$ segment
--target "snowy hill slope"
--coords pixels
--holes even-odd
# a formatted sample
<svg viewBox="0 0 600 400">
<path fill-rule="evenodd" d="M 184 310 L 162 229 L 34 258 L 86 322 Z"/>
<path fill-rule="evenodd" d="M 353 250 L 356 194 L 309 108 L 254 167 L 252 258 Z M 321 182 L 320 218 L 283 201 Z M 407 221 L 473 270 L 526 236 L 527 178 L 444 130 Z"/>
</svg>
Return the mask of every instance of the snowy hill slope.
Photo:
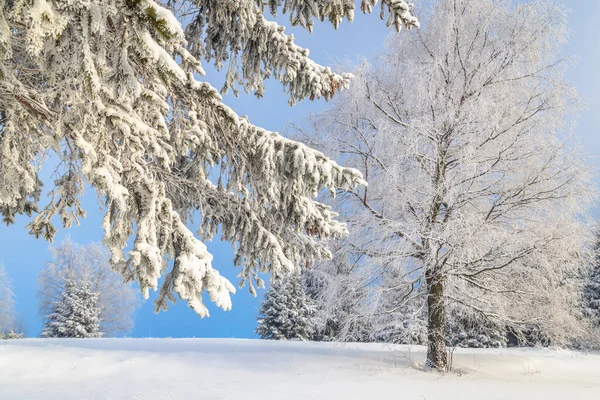
<svg viewBox="0 0 600 400">
<path fill-rule="evenodd" d="M 214 339 L 65 339 L 61 340 L 26 339 L 0 342 L 0 399 L 203 399 L 279 400 L 292 399 L 312 400 L 341 399 L 427 399 L 461 400 L 480 399 L 600 399 L 600 355 L 542 349 L 455 350 L 454 364 L 459 373 L 445 375 L 421 371 L 425 349 L 421 347 L 293 342 L 270 342 L 254 340 Z"/>
</svg>

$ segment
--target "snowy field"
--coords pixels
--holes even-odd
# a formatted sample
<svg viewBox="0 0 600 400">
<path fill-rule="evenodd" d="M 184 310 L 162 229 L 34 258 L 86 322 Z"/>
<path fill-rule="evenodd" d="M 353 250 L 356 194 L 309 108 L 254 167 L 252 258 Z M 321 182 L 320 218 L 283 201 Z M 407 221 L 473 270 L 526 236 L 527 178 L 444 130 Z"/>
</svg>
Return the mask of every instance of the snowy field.
<svg viewBox="0 0 600 400">
<path fill-rule="evenodd" d="M 0 342 L 0 399 L 238 399 L 242 400 L 401 399 L 442 399 L 446 400 L 493 399 L 528 400 L 545 399 L 600 399 L 600 354 L 585 354 L 568 351 L 542 349 L 456 350 L 454 357 L 455 372 L 446 375 L 422 371 L 424 347 L 395 347 L 373 344 L 345 344 L 219 339 L 68 339 L 59 340 L 25 339 Z"/>
</svg>

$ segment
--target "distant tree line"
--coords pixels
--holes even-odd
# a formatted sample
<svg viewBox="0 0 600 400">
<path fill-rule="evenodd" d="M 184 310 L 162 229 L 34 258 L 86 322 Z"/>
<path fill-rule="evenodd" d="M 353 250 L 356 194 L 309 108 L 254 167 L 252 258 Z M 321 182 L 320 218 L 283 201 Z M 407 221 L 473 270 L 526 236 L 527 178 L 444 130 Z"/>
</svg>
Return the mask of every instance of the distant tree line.
<svg viewBox="0 0 600 400">
<path fill-rule="evenodd" d="M 426 346 L 428 342 L 426 308 L 422 301 L 411 301 L 390 312 L 389 303 L 381 303 L 376 311 L 371 308 L 369 295 L 376 289 L 363 286 L 360 281 L 353 279 L 337 270 L 332 273 L 327 264 L 320 264 L 301 274 L 294 274 L 273 283 L 266 292 L 260 309 L 256 331 L 260 338 L 272 340 L 295 340 L 357 342 L 375 342 Z M 555 344 L 551 335 L 543 330 L 542 326 L 531 323 L 524 324 L 517 330 L 484 318 L 465 317 L 464 310 L 450 310 L 447 316 L 448 323 L 445 332 L 446 346 L 473 348 L 490 348 L 548 346 Z M 581 279 L 584 289 L 582 293 L 578 317 L 583 319 L 586 329 L 585 335 L 575 335 L 568 341 L 559 343 L 568 347 L 584 349 L 600 349 L 600 258 L 597 254 L 596 262 Z"/>
</svg>

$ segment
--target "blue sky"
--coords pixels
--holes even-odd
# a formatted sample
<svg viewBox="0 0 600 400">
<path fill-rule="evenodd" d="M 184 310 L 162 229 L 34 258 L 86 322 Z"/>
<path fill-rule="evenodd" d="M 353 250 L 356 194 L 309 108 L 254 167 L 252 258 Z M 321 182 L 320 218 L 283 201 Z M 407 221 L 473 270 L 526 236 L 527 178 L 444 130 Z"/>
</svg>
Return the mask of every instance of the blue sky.
<svg viewBox="0 0 600 400">
<path fill-rule="evenodd" d="M 571 13 L 570 23 L 571 39 L 564 52 L 564 56 L 576 56 L 580 62 L 568 72 L 568 78 L 578 90 L 587 107 L 580 115 L 576 132 L 587 152 L 594 167 L 598 170 L 600 151 L 600 26 L 600 0 L 570 1 Z M 201 319 L 182 302 L 172 305 L 169 311 L 153 314 L 154 293 L 138 310 L 132 337 L 254 337 L 255 320 L 260 302 L 261 291 L 258 298 L 253 298 L 244 287 L 233 298 L 233 311 L 225 312 L 210 305 L 211 314 L 209 318 Z M 36 282 L 38 273 L 49 256 L 48 243 L 28 235 L 25 226 L 29 219 L 21 217 L 10 227 L 0 226 L 0 258 L 13 282 L 16 298 L 16 309 L 18 316 L 23 320 L 27 336 L 38 336 L 41 329 L 41 321 L 37 314 Z M 287 28 L 286 32 L 296 35 L 296 43 L 311 50 L 311 58 L 322 64 L 333 64 L 347 60 L 355 61 L 362 57 L 370 59 L 383 49 L 385 38 L 392 33 L 378 17 L 378 8 L 374 16 L 357 13 L 353 24 L 343 23 L 336 32 L 328 23 L 317 24 L 312 35 L 300 29 Z M 287 105 L 287 97 L 276 82 L 269 82 L 265 98 L 258 100 L 253 96 L 242 93 L 238 99 L 229 94 L 224 101 L 242 115 L 247 115 L 253 123 L 271 130 L 283 132 L 290 122 L 297 121 L 307 114 L 327 106 L 324 101 L 305 101 L 292 108 Z M 55 239 L 58 243 L 68 235 L 75 241 L 83 244 L 102 240 L 102 231 L 100 227 L 101 216 L 95 193 L 87 189 L 83 201 L 89 216 L 79 226 L 67 230 L 59 229 Z M 237 272 L 232 263 L 232 254 L 229 244 L 216 240 L 206 244 L 214 257 L 213 265 L 225 276 L 237 283 Z M 219 89 L 222 84 L 222 75 L 207 68 L 207 80 Z M 41 176 L 48 177 L 47 171 Z M 595 215 L 600 215 L 597 209 Z"/>
</svg>

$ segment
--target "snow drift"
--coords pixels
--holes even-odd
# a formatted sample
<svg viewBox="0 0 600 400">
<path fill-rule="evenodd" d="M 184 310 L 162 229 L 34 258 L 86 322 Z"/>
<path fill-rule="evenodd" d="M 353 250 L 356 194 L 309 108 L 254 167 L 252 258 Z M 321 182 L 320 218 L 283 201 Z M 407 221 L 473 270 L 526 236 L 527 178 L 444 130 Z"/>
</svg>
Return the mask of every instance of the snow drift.
<svg viewBox="0 0 600 400">
<path fill-rule="evenodd" d="M 221 339 L 25 339 L 0 342 L 0 399 L 241 399 L 245 400 L 316 399 L 376 399 L 380 398 L 465 400 L 472 399 L 600 399 L 600 355 L 549 349 L 457 349 L 453 356 L 455 372 L 446 374 L 422 371 L 426 348 L 372 344 L 348 344 Z"/>
</svg>

